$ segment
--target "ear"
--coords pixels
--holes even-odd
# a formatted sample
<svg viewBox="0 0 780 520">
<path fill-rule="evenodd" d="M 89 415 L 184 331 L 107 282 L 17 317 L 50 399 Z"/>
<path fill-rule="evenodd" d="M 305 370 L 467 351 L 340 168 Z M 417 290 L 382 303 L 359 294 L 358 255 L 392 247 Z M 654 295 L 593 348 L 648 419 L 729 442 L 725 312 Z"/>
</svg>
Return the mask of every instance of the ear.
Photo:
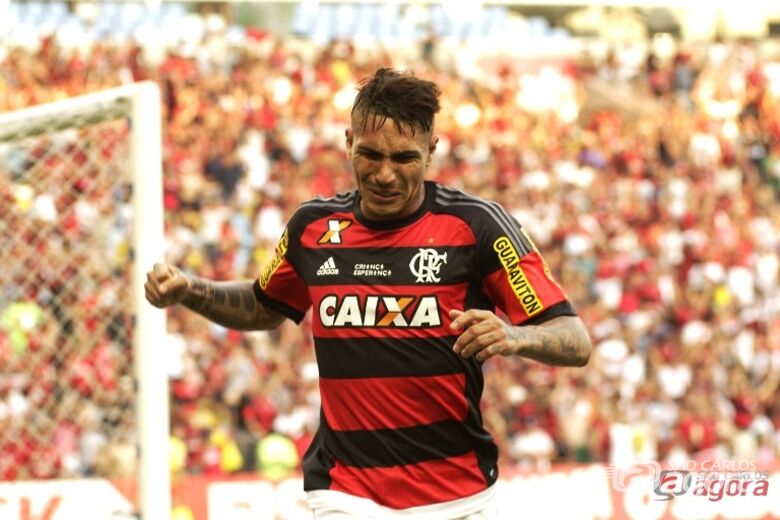
<svg viewBox="0 0 780 520">
<path fill-rule="evenodd" d="M 345 143 L 347 155 L 347 156 L 350 160 L 352 155 L 351 151 L 353 142 L 353 133 L 351 129 L 347 128 L 345 131 Z"/>
<path fill-rule="evenodd" d="M 430 164 L 432 160 L 432 157 L 435 151 L 439 140 L 439 136 L 435 135 L 433 135 L 430 140 L 428 152 L 429 154 L 427 158 L 427 165 L 431 165 Z"/>
</svg>

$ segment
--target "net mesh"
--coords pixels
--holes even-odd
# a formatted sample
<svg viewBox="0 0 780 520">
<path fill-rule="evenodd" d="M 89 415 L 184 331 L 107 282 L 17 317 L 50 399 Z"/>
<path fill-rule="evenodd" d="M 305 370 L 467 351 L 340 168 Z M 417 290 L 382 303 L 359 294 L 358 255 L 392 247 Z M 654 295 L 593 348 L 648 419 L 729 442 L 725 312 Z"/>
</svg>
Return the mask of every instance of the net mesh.
<svg viewBox="0 0 780 520">
<path fill-rule="evenodd" d="M 130 302 L 130 196 L 129 128 L 122 103 L 10 121 L 0 117 L 0 368 L 0 479 L 11 480 L 93 476 L 121 476 L 135 471 L 135 412 L 131 333 L 132 321 Z"/>
</svg>

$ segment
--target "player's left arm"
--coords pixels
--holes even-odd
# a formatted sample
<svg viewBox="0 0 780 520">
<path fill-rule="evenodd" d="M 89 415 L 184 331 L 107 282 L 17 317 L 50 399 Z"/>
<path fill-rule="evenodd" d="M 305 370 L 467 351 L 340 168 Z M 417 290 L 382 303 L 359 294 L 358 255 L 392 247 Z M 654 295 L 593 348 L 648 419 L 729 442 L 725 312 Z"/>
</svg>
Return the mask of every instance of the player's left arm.
<svg viewBox="0 0 780 520">
<path fill-rule="evenodd" d="M 539 324 L 518 326 L 509 324 L 490 311 L 475 309 L 464 311 L 454 309 L 450 311 L 451 326 L 454 331 L 463 330 L 454 346 L 454 351 L 464 357 L 475 356 L 477 360 L 483 361 L 495 355 L 518 355 L 539 361 L 546 364 L 560 366 L 585 366 L 589 359 L 592 348 L 591 340 L 581 319 L 576 316 L 557 316 Z"/>
<path fill-rule="evenodd" d="M 475 356 L 477 360 L 483 361 L 494 355 L 519 355 L 551 365 L 566 366 L 584 366 L 588 362 L 592 348 L 590 337 L 584 324 L 569 301 L 563 289 L 554 279 L 549 267 L 531 238 L 517 221 L 501 207 L 494 205 L 475 223 L 479 257 L 477 269 L 481 276 L 482 288 L 491 301 L 506 317 L 506 321 L 485 307 L 450 311 L 453 332 L 461 331 L 453 350 L 464 357 Z"/>
</svg>

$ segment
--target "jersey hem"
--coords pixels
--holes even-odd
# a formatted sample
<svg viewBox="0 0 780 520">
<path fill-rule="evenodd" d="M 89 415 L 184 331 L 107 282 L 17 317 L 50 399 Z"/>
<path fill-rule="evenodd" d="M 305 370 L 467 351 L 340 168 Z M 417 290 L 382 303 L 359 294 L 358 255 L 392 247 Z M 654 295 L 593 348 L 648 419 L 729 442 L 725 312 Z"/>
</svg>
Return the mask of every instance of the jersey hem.
<svg viewBox="0 0 780 520">
<path fill-rule="evenodd" d="M 496 500 L 495 486 L 490 486 L 476 494 L 450 501 L 401 509 L 393 509 L 379 504 L 369 499 L 334 490 L 315 490 L 307 492 L 307 500 L 310 507 L 313 511 L 317 509 L 342 512 L 355 517 L 368 520 L 390 520 L 403 519 L 426 520 L 450 520 L 468 516 L 484 509 L 492 502 Z"/>
</svg>

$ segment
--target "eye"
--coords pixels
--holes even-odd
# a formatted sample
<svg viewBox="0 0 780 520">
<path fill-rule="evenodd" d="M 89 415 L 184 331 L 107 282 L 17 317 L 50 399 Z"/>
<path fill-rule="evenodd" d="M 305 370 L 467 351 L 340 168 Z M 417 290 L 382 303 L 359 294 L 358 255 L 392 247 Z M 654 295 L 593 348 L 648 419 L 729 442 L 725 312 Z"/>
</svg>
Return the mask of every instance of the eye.
<svg viewBox="0 0 780 520">
<path fill-rule="evenodd" d="M 358 154 L 369 160 L 375 161 L 380 160 L 381 160 L 382 156 L 382 155 L 374 151 L 362 150 L 358 152 Z"/>
<path fill-rule="evenodd" d="M 403 155 L 393 156 L 394 161 L 400 163 L 404 164 L 413 162 L 419 157 L 415 154 L 405 154 Z"/>
</svg>

